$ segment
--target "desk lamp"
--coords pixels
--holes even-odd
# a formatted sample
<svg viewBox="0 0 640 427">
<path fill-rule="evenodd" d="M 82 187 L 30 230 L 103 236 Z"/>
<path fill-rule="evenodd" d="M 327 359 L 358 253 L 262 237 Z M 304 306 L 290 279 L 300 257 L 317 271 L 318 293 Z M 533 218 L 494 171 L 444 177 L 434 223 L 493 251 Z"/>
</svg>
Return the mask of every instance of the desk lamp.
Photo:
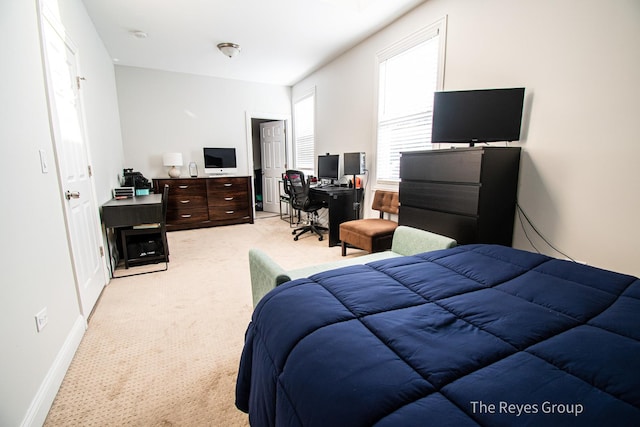
<svg viewBox="0 0 640 427">
<path fill-rule="evenodd" d="M 179 168 L 183 163 L 182 153 L 164 153 L 163 156 L 163 162 L 164 166 L 171 166 L 168 172 L 169 178 L 176 178 L 180 177 L 181 172 Z"/>
</svg>

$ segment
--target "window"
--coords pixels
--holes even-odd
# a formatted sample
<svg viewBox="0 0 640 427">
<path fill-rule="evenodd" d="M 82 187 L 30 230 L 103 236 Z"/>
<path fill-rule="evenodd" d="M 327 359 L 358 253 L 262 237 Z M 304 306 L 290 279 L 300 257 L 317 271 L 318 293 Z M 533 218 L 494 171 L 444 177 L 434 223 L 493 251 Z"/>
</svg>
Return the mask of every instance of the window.
<svg viewBox="0 0 640 427">
<path fill-rule="evenodd" d="M 445 18 L 437 23 L 414 34 L 378 54 L 378 78 L 377 161 L 376 176 L 378 182 L 399 182 L 400 155 L 402 151 L 426 150 L 431 148 L 431 128 L 433 108 L 433 93 L 442 88 L 445 29 Z"/>
<path fill-rule="evenodd" d="M 314 136 L 315 132 L 315 89 L 301 98 L 294 102 L 294 164 L 296 169 L 306 171 L 309 173 L 313 173 L 315 163 L 314 158 L 315 140 Z"/>
</svg>

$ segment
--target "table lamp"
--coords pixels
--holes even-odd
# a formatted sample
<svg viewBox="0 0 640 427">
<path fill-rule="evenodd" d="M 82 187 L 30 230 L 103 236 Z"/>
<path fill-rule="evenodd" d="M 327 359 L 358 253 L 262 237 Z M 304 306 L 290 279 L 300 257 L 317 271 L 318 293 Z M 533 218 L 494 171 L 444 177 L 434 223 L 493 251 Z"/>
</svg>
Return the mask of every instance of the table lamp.
<svg viewBox="0 0 640 427">
<path fill-rule="evenodd" d="M 163 162 L 164 166 L 171 166 L 168 172 L 169 178 L 176 178 L 180 177 L 181 172 L 179 168 L 183 163 L 182 153 L 164 153 L 163 156 Z"/>
</svg>

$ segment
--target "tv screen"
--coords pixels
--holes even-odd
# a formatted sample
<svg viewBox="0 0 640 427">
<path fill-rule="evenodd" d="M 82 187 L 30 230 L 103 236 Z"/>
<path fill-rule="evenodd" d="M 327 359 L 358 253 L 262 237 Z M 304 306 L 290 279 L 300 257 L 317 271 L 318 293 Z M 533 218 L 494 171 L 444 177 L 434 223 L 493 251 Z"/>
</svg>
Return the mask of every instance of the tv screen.
<svg viewBox="0 0 640 427">
<path fill-rule="evenodd" d="M 205 173 L 212 174 L 222 174 L 232 172 L 237 168 L 236 155 L 236 148 L 213 148 L 203 147 L 204 157 Z"/>
<path fill-rule="evenodd" d="M 505 88 L 503 89 L 492 89 L 436 92 L 434 96 L 434 105 L 432 129 L 432 143 L 444 142 L 459 143 L 489 142 L 504 141 L 517 141 L 520 137 L 523 104 L 525 88 Z"/>
<path fill-rule="evenodd" d="M 326 155 L 318 156 L 318 168 L 317 172 L 320 179 L 329 179 L 336 180 L 339 178 L 338 173 L 339 155 Z"/>
</svg>

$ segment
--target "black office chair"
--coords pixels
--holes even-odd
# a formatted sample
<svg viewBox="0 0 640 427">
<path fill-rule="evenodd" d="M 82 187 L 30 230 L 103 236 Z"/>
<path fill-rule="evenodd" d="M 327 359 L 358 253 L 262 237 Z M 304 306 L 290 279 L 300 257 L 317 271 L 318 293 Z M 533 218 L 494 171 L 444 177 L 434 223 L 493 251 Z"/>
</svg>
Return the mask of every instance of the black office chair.
<svg viewBox="0 0 640 427">
<path fill-rule="evenodd" d="M 318 240 L 322 242 L 323 238 L 322 230 L 327 232 L 328 228 L 320 226 L 317 221 L 318 217 L 317 211 L 323 207 L 322 202 L 313 201 L 309 196 L 309 185 L 306 180 L 303 172 L 295 170 L 287 170 L 285 180 L 285 190 L 291 197 L 291 208 L 307 213 L 308 219 L 308 224 L 293 230 L 291 233 L 295 235 L 294 240 L 297 241 L 301 235 L 309 232 L 313 232 L 319 236 Z"/>
<path fill-rule="evenodd" d="M 162 196 L 162 201 L 161 222 L 152 224 L 143 224 L 121 230 L 121 238 L 125 268 L 129 268 L 131 264 L 143 264 L 165 262 L 164 271 L 167 270 L 169 259 L 169 249 L 166 236 L 166 218 L 167 214 L 169 185 L 165 185 Z"/>
</svg>

